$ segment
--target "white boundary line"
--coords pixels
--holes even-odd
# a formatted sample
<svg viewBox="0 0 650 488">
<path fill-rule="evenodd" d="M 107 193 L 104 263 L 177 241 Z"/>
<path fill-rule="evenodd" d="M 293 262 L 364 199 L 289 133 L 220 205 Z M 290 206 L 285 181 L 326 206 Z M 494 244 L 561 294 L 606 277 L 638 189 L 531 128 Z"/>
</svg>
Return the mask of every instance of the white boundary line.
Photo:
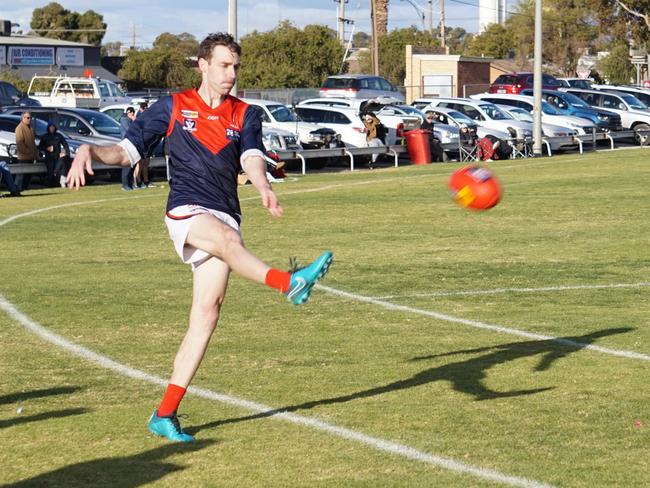
<svg viewBox="0 0 650 488">
<path fill-rule="evenodd" d="M 483 322 L 460 318 L 432 311 L 425 310 L 412 307 L 394 304 L 390 302 L 379 299 L 351 293 L 335 289 L 318 283 L 315 288 L 350 300 L 372 304 L 386 309 L 424 316 L 448 322 L 461 324 L 476 328 L 483 329 L 536 340 L 543 340 L 555 342 L 559 344 L 582 348 L 602 353 L 609 355 L 645 361 L 650 361 L 650 356 L 645 354 L 629 351 L 612 349 L 546 335 L 539 334 L 495 324 L 488 324 Z"/>
<path fill-rule="evenodd" d="M 459 473 L 466 474 L 506 485 L 527 488 L 551 488 L 548 484 L 534 480 L 513 476 L 488 469 L 474 466 L 449 458 L 426 453 L 405 445 L 374 437 L 312 418 L 286 412 L 282 412 L 264 405 L 196 387 L 189 387 L 188 392 L 199 397 L 235 406 L 256 413 L 268 413 L 271 418 L 276 418 L 298 425 L 302 425 L 341 438 L 358 442 L 380 451 Z M 136 369 L 113 360 L 72 342 L 46 329 L 21 312 L 0 293 L 0 309 L 4 310 L 8 316 L 44 340 L 82 358 L 127 377 L 164 387 L 168 384 L 165 379 Z M 150 195 L 134 197 L 128 197 L 69 203 L 35 210 L 16 215 L 0 221 L 0 227 L 20 218 L 52 210 L 79 205 L 134 198 L 144 198 Z"/>
<path fill-rule="evenodd" d="M 370 297 L 379 300 L 385 300 L 405 298 L 449 297 L 460 296 L 488 295 L 510 293 L 531 293 L 561 291 L 584 290 L 594 290 L 624 288 L 637 288 L 650 286 L 650 282 L 640 282 L 638 283 L 604 284 L 600 285 L 573 285 L 561 286 L 509 288 L 500 288 L 484 290 L 477 290 L 442 292 L 417 293 L 405 295 L 393 295 Z"/>
</svg>

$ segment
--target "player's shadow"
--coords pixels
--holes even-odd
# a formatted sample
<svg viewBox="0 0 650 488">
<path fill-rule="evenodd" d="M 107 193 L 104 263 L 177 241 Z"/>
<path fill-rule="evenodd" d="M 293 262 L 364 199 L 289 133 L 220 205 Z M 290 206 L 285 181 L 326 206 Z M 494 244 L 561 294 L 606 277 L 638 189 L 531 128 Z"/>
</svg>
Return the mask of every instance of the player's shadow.
<svg viewBox="0 0 650 488">
<path fill-rule="evenodd" d="M 24 392 L 19 392 L 11 393 L 6 395 L 0 396 L 0 405 L 15 403 L 31 399 L 64 394 L 70 394 L 81 390 L 81 387 L 77 386 L 66 386 L 64 387 L 59 387 L 35 390 L 31 390 Z"/>
<path fill-rule="evenodd" d="M 16 488 L 67 487 L 91 487 L 95 488 L 110 487 L 131 488 L 146 485 L 161 479 L 169 474 L 187 469 L 183 466 L 165 461 L 167 457 L 178 454 L 197 452 L 215 443 L 212 439 L 188 443 L 168 443 L 162 446 L 131 456 L 101 458 L 67 466 L 11 484 L 2 486 Z"/>
<path fill-rule="evenodd" d="M 80 415 L 91 411 L 85 408 L 71 408 L 67 409 L 44 412 L 31 415 L 18 415 L 12 419 L 0 420 L 0 429 L 28 423 L 56 418 L 61 418 L 76 415 Z M 0 397 L 0 405 L 24 402 L 32 399 L 65 394 L 70 394 L 80 390 L 81 388 L 77 386 L 68 386 L 64 387 L 59 387 L 11 393 Z"/>
<path fill-rule="evenodd" d="M 409 378 L 373 388 L 341 396 L 312 401 L 237 418 L 221 420 L 185 429 L 192 433 L 221 425 L 269 417 L 278 414 L 311 409 L 318 406 L 342 403 L 415 387 L 438 381 L 450 382 L 454 390 L 472 396 L 475 400 L 480 401 L 535 394 L 551 389 L 550 387 L 504 391 L 495 391 L 484 385 L 487 370 L 497 365 L 507 363 L 522 358 L 543 355 L 534 371 L 546 371 L 556 361 L 582 349 L 603 337 L 629 332 L 634 328 L 613 328 L 578 336 L 510 343 L 475 349 L 458 351 L 444 354 L 412 358 L 412 361 L 421 361 L 456 355 L 474 354 L 488 352 L 483 355 L 426 369 Z"/>
</svg>

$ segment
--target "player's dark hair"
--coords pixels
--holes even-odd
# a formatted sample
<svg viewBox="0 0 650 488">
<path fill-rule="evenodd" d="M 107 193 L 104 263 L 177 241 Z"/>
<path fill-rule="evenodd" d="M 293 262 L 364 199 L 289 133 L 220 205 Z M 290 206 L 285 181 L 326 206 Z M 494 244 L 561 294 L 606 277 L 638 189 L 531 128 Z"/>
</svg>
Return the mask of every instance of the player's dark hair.
<svg viewBox="0 0 650 488">
<path fill-rule="evenodd" d="M 214 47 L 219 45 L 227 47 L 230 51 L 235 53 L 241 57 L 241 47 L 230 34 L 221 32 L 219 33 L 214 33 L 210 34 L 203 40 L 199 46 L 198 55 L 199 60 L 202 58 L 209 62 L 211 58 Z"/>
</svg>

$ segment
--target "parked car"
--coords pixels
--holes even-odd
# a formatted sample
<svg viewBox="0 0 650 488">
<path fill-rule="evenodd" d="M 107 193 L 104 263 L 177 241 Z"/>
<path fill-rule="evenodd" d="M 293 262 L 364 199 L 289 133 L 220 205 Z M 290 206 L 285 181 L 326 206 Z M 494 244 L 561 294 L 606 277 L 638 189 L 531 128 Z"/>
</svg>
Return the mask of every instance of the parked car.
<svg viewBox="0 0 650 488">
<path fill-rule="evenodd" d="M 118 103 L 128 103 L 132 100 L 113 82 L 99 78 L 83 77 L 51 76 L 34 75 L 28 88 L 28 95 L 39 102 L 42 106 L 53 107 L 82 108 L 90 108 L 97 109 L 107 105 Z"/>
<path fill-rule="evenodd" d="M 557 109 L 542 99 L 541 109 L 542 113 L 542 122 L 550 125 L 566 127 L 572 129 L 581 135 L 590 134 L 597 128 L 590 120 L 563 114 Z M 488 101 L 495 104 L 522 108 L 532 114 L 534 107 L 534 99 L 532 96 L 520 95 L 492 94 L 484 93 L 480 94 L 472 95 L 471 98 Z"/>
<path fill-rule="evenodd" d="M 22 92 L 11 83 L 4 81 L 0 81 L 0 107 L 14 105 L 28 107 L 40 106 L 40 103 L 36 100 L 27 96 L 26 93 Z"/>
<path fill-rule="evenodd" d="M 534 77 L 532 72 L 518 72 L 499 75 L 490 86 L 488 91 L 489 93 L 518 94 L 524 89 L 529 88 L 533 88 Z M 558 89 L 561 85 L 559 81 L 553 76 L 546 74 L 542 74 L 542 89 Z"/>
<path fill-rule="evenodd" d="M 121 103 L 108 105 L 103 107 L 99 109 L 99 111 L 108 115 L 119 123 L 120 118 L 124 113 L 128 107 L 132 107 L 137 113 L 139 109 L 139 103 L 135 102 L 129 103 Z"/>
<path fill-rule="evenodd" d="M 342 141 L 346 146 L 359 147 L 366 147 L 366 129 L 361 120 L 358 113 L 355 109 L 344 107 L 334 107 L 322 105 L 304 105 L 298 104 L 294 109 L 297 115 L 303 120 L 310 123 L 316 124 L 320 127 L 334 129 L 340 136 Z"/>
<path fill-rule="evenodd" d="M 565 91 L 574 95 L 580 98 L 592 107 L 599 107 L 617 113 L 621 118 L 621 122 L 623 129 L 635 130 L 635 139 L 639 141 L 650 133 L 650 112 L 645 104 L 631 94 L 620 92 L 608 92 L 595 90 L 565 89 Z"/>
<path fill-rule="evenodd" d="M 642 102 L 647 106 L 650 107 L 650 90 L 642 88 L 637 87 L 625 86 L 603 85 L 593 85 L 593 89 L 612 92 L 618 92 L 631 94 Z"/>
<path fill-rule="evenodd" d="M 44 121 L 48 123 L 52 122 L 56 124 L 60 131 L 69 135 L 74 138 L 83 142 L 96 143 L 103 141 L 114 143 L 120 141 L 120 126 L 114 119 L 107 115 L 98 111 L 87 109 L 78 109 L 47 107 L 30 108 L 33 117 Z M 17 107 L 7 107 L 4 113 L 11 114 L 19 114 L 23 112 L 25 108 Z"/>
<path fill-rule="evenodd" d="M 322 127 L 303 120 L 284 105 L 275 101 L 246 98 L 242 100 L 256 109 L 261 116 L 263 127 L 283 129 L 299 135 L 300 143 L 304 149 L 320 149 L 325 147 L 332 135 L 329 131 L 324 131 Z"/>
<path fill-rule="evenodd" d="M 523 139 L 532 137 L 532 124 L 516 120 L 496 107 L 495 105 L 489 102 L 468 98 L 440 98 L 417 99 L 414 103 L 419 103 L 425 100 L 428 101 L 428 105 L 422 110 L 425 111 L 430 107 L 434 108 L 439 107 L 448 108 L 462 113 L 469 118 L 476 124 L 490 130 L 500 131 L 500 133 L 513 134 L 519 139 Z"/>
<path fill-rule="evenodd" d="M 429 111 L 433 112 L 437 120 L 435 124 L 449 125 L 459 129 L 464 124 L 480 138 L 491 135 L 500 139 L 507 139 L 511 137 L 508 132 L 495 129 L 488 129 L 479 125 L 474 121 L 462 113 L 452 109 L 441 107 L 432 107 L 427 103 L 422 111 L 425 113 Z M 415 104 L 422 105 L 422 98 L 413 102 Z"/>
<path fill-rule="evenodd" d="M 21 115 L 11 115 L 2 113 L 0 116 L 0 159 L 10 163 L 15 163 L 17 160 L 15 142 L 15 131 L 22 119 Z M 36 137 L 37 146 L 41 137 L 46 133 L 49 124 L 43 120 L 35 118 L 32 121 Z M 69 150 L 67 157 L 73 158 L 81 143 L 62 132 L 62 134 L 68 144 Z M 44 155 L 39 152 L 38 161 L 43 159 Z"/>
<path fill-rule="evenodd" d="M 565 127 L 542 122 L 542 131 L 543 135 L 547 140 L 552 151 L 555 151 L 575 148 L 578 144 L 577 140 L 573 138 L 578 134 L 576 130 Z M 528 110 L 524 108 L 506 105 L 502 105 L 496 104 L 499 108 L 517 120 L 533 123 L 533 116 Z M 552 138 L 565 138 L 555 140 Z M 572 139 L 566 139 L 570 137 Z"/>
<path fill-rule="evenodd" d="M 568 92 L 553 90 L 542 90 L 542 97 L 543 99 L 563 113 L 590 120 L 596 125 L 599 131 L 614 131 L 622 129 L 620 116 L 613 112 L 596 107 L 592 107 L 578 97 Z M 521 94 L 531 96 L 534 94 L 532 89 L 522 90 Z"/>
<path fill-rule="evenodd" d="M 346 74 L 344 75 L 337 75 L 328 77 L 323 84 L 319 91 L 319 97 L 335 97 L 346 98 L 369 99 L 381 96 L 389 96 L 405 102 L 405 97 L 400 91 L 387 80 L 378 76 L 362 74 Z"/>
<path fill-rule="evenodd" d="M 592 85 L 590 81 L 586 79 L 580 78 L 557 78 L 562 87 L 571 88 L 588 89 L 592 89 Z"/>
</svg>

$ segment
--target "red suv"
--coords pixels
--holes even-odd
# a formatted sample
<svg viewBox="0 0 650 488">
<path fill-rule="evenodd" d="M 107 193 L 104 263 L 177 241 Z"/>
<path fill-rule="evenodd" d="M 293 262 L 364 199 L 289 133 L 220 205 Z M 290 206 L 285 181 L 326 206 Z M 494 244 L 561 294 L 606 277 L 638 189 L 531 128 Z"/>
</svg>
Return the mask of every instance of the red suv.
<svg viewBox="0 0 650 488">
<path fill-rule="evenodd" d="M 495 81 L 490 86 L 488 92 L 491 93 L 518 94 L 524 89 L 533 88 L 533 72 L 520 72 L 514 73 L 503 74 L 497 77 Z M 542 74 L 542 89 L 549 90 L 558 90 L 562 85 L 555 77 L 546 74 Z"/>
</svg>

